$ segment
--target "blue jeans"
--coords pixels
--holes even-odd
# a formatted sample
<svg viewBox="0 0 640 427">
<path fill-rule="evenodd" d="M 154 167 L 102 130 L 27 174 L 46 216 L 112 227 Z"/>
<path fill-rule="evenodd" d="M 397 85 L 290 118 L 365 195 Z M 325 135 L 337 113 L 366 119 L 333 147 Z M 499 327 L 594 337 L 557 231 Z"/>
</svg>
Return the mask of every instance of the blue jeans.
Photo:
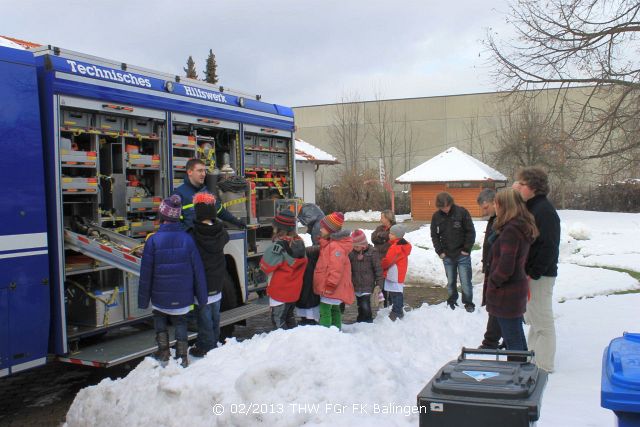
<svg viewBox="0 0 640 427">
<path fill-rule="evenodd" d="M 208 351 L 216 347 L 220 336 L 220 314 L 221 300 L 201 307 L 196 305 L 198 328 L 198 334 L 196 344 L 197 347 L 203 350 Z"/>
<path fill-rule="evenodd" d="M 403 292 L 394 292 L 390 291 L 388 293 L 392 307 L 391 311 L 398 315 L 400 318 L 404 316 L 403 307 L 404 305 Z"/>
<path fill-rule="evenodd" d="M 496 317 L 496 319 L 499 323 L 503 339 L 507 350 L 519 350 L 528 351 L 527 344 L 523 328 L 523 317 L 513 318 L 508 318 Z"/>
<path fill-rule="evenodd" d="M 187 324 L 186 315 L 169 315 L 153 309 L 153 317 L 154 325 L 156 333 L 167 332 L 167 322 L 170 317 L 175 329 L 175 337 L 176 341 L 187 341 L 188 337 L 187 332 Z"/>
<path fill-rule="evenodd" d="M 473 305 L 473 292 L 471 280 L 471 276 L 472 272 L 471 267 L 471 259 L 470 255 L 461 255 L 456 259 L 446 256 L 443 260 L 445 270 L 448 281 L 448 303 L 456 303 L 458 298 L 457 281 L 457 277 L 459 274 L 462 292 L 462 303 L 466 305 Z"/>
</svg>

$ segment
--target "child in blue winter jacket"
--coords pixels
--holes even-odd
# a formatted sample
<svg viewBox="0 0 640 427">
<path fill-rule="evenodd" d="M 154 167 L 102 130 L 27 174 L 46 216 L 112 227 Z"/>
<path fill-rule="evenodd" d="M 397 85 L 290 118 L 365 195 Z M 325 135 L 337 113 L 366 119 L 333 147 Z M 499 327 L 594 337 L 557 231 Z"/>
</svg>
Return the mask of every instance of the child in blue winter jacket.
<svg viewBox="0 0 640 427">
<path fill-rule="evenodd" d="M 161 224 L 159 230 L 146 241 L 142 258 L 139 283 L 138 307 L 145 310 L 151 302 L 158 349 L 153 355 L 158 361 L 167 362 L 170 356 L 167 322 L 170 317 L 175 327 L 176 345 L 176 359 L 181 358 L 182 367 L 188 366 L 188 341 L 186 316 L 194 302 L 194 296 L 202 307 L 207 304 L 207 287 L 203 264 L 197 248 L 191 236 L 184 231 L 180 223 L 181 201 L 179 195 L 172 195 L 161 203 L 159 210 Z"/>
</svg>

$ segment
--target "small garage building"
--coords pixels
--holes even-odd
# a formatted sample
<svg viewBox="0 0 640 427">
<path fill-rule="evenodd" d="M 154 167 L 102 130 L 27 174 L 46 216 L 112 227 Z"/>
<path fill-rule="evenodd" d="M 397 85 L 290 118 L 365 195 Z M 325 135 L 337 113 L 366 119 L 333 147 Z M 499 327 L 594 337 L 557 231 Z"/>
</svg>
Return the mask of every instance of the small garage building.
<svg viewBox="0 0 640 427">
<path fill-rule="evenodd" d="M 473 217 L 483 216 L 476 201 L 478 195 L 483 188 L 498 188 L 506 185 L 507 177 L 479 160 L 452 146 L 447 150 L 398 177 L 395 182 L 402 184 L 411 184 L 411 212 L 413 220 L 424 221 L 430 221 L 433 214 L 436 210 L 435 199 L 437 194 L 444 191 L 449 192 L 454 199 L 454 203 L 467 209 Z"/>
</svg>

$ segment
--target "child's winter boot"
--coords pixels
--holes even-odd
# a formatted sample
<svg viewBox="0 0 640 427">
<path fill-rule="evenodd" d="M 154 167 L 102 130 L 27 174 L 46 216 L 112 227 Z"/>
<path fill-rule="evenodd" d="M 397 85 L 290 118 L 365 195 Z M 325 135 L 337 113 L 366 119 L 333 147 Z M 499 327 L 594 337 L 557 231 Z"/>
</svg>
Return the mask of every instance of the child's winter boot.
<svg viewBox="0 0 640 427">
<path fill-rule="evenodd" d="M 156 334 L 156 339 L 158 348 L 152 355 L 155 359 L 161 362 L 166 362 L 170 359 L 169 339 L 168 332 L 160 332 Z"/>
<path fill-rule="evenodd" d="M 189 346 L 187 341 L 177 341 L 176 344 L 175 348 L 176 350 L 175 359 L 182 359 L 181 362 L 181 366 L 185 368 L 187 367 L 189 363 L 188 358 L 188 348 Z"/>
</svg>

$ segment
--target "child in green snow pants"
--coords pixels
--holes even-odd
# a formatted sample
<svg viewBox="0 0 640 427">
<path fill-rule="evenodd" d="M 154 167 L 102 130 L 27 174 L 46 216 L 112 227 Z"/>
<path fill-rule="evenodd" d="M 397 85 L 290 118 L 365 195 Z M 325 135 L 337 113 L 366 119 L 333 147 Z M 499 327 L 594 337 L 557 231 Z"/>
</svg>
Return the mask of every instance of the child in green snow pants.
<svg viewBox="0 0 640 427">
<path fill-rule="evenodd" d="M 320 315 L 319 324 L 326 327 L 334 326 L 341 330 L 341 325 L 342 313 L 340 309 L 340 304 L 335 304 L 320 302 Z"/>
</svg>

